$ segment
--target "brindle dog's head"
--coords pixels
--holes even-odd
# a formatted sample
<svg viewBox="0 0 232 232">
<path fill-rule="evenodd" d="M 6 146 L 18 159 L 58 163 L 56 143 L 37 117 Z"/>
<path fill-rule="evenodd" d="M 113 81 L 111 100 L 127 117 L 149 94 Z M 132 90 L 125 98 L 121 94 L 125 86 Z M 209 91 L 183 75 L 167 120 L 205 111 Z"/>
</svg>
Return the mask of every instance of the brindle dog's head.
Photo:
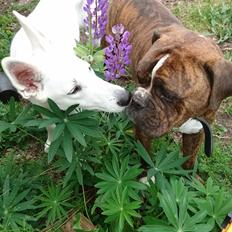
<svg viewBox="0 0 232 232">
<path fill-rule="evenodd" d="M 218 46 L 210 39 L 181 27 L 171 27 L 164 33 L 154 34 L 154 43 L 144 57 L 139 61 L 137 69 L 137 77 L 141 86 L 135 90 L 128 112 L 135 123 L 137 128 L 145 135 L 149 137 L 157 137 L 164 134 L 174 127 L 178 127 L 188 119 L 198 116 L 204 117 L 205 114 L 216 111 L 222 100 L 232 94 L 232 63 L 225 60 Z"/>
</svg>

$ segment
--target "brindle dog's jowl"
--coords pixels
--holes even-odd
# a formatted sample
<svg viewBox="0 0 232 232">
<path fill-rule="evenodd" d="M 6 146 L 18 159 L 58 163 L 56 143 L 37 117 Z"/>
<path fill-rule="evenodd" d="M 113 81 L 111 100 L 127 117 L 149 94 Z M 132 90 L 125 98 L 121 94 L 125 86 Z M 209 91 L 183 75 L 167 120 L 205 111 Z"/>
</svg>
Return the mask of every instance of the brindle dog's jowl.
<svg viewBox="0 0 232 232">
<path fill-rule="evenodd" d="M 134 79 L 138 82 L 139 87 L 135 92 L 133 96 L 131 105 L 127 110 L 135 123 L 136 135 L 140 139 L 147 149 L 149 149 L 151 139 L 162 135 L 170 131 L 173 127 L 177 127 L 190 118 L 201 117 L 205 119 L 210 123 L 214 120 L 215 114 L 222 100 L 232 94 L 232 63 L 224 59 L 222 53 L 217 45 L 209 38 L 207 38 L 198 33 L 186 29 L 178 19 L 170 13 L 168 9 L 158 1 L 154 0 L 112 0 L 109 13 L 109 22 L 107 28 L 107 33 L 110 33 L 111 27 L 116 24 L 122 23 L 131 34 L 130 40 L 133 46 L 132 55 L 132 63 L 131 67 Z M 204 135 L 202 133 L 190 135 L 183 134 L 183 154 L 192 156 L 185 164 L 185 168 L 191 168 L 195 162 L 195 158 Z M 159 60 L 167 54 L 170 54 L 164 63 L 158 70 L 151 81 L 151 74 L 152 70 Z"/>
</svg>

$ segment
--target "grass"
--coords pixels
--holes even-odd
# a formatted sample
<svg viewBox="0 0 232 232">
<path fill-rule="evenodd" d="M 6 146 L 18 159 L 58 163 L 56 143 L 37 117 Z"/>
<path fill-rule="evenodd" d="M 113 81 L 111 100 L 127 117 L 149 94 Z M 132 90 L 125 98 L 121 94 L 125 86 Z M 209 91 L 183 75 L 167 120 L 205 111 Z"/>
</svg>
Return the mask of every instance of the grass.
<svg viewBox="0 0 232 232">
<path fill-rule="evenodd" d="M 178 16 L 185 25 L 187 27 L 193 30 L 199 31 L 206 35 L 212 35 L 217 37 L 218 43 L 222 43 L 232 38 L 232 14 L 231 1 L 205 0 L 202 1 L 195 1 L 185 2 L 185 4 L 180 4 L 176 6 L 173 10 L 174 14 Z"/>
<path fill-rule="evenodd" d="M 15 10 L 25 15 L 26 15 L 33 10 L 33 9 L 38 1 L 39 0 L 34 0 L 32 1 L 28 4 L 21 4 L 16 1 L 17 0 L 9 1 L 0 0 L 0 60 L 5 57 L 9 55 L 10 51 L 9 50 L 10 41 L 11 41 L 15 33 L 19 28 L 19 26 L 17 22 L 15 17 L 13 16 L 12 11 Z M 1 66 L 0 65 L 0 70 L 2 70 Z"/>
</svg>

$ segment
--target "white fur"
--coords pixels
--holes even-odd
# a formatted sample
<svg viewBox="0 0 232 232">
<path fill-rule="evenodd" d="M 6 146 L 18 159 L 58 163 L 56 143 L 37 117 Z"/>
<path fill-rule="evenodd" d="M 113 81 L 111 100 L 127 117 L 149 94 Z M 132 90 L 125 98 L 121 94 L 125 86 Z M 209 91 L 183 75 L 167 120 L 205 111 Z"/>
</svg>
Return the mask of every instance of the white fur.
<svg viewBox="0 0 232 232">
<path fill-rule="evenodd" d="M 56 102 L 63 111 L 73 104 L 79 104 L 81 108 L 92 110 L 100 110 L 110 112 L 121 112 L 125 107 L 118 106 L 118 102 L 126 92 L 123 88 L 104 81 L 96 76 L 89 64 L 76 56 L 73 49 L 75 45 L 75 41 L 79 41 L 79 27 L 83 20 L 83 0 L 41 0 L 29 17 L 25 17 L 16 12 L 14 12 L 22 27 L 16 34 L 11 45 L 10 57 L 7 57 L 2 60 L 2 67 L 14 86 L 23 97 L 38 105 L 47 106 L 47 99 L 50 98 Z M 17 70 L 32 70 L 31 77 L 35 84 L 33 86 L 22 83 L 17 75 Z M 75 85 L 81 86 L 81 90 L 73 94 L 68 95 Z"/>
<path fill-rule="evenodd" d="M 150 186 L 149 180 L 154 184 L 155 184 L 156 180 L 155 176 L 153 176 L 148 180 L 147 176 L 140 178 L 139 181 L 144 184 L 148 186 L 149 188 Z"/>
<path fill-rule="evenodd" d="M 195 119 L 191 119 L 191 118 L 188 120 L 183 124 L 179 127 L 178 131 L 182 133 L 189 134 L 194 134 L 199 133 L 202 128 L 203 128 L 201 123 L 197 120 Z"/>
<path fill-rule="evenodd" d="M 168 54 L 167 54 L 161 58 L 154 67 L 151 74 L 151 81 L 150 86 L 148 90 L 150 92 L 152 88 L 153 83 L 153 79 L 155 78 L 156 73 L 158 70 L 159 69 L 163 66 L 165 62 L 170 55 Z"/>
<path fill-rule="evenodd" d="M 157 70 L 161 68 L 167 59 L 167 58 L 171 55 L 167 54 L 161 58 L 154 67 L 152 71 L 152 75 L 151 73 L 152 80 L 153 80 L 156 74 L 157 71 L 159 71 Z"/>
</svg>

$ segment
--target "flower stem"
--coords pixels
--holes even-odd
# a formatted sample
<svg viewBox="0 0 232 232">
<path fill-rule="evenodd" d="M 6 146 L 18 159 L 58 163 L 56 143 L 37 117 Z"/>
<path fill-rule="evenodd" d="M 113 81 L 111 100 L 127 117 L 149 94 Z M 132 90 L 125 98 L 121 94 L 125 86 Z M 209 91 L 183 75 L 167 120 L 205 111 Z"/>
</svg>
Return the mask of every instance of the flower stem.
<svg viewBox="0 0 232 232">
<path fill-rule="evenodd" d="M 92 17 L 90 14 L 89 19 L 89 43 L 90 55 L 93 55 L 93 42 L 92 27 Z"/>
<path fill-rule="evenodd" d="M 89 220 L 91 220 L 88 213 L 86 200 L 85 193 L 84 185 L 82 183 L 82 188 L 83 198 L 84 204 L 86 215 Z"/>
</svg>

